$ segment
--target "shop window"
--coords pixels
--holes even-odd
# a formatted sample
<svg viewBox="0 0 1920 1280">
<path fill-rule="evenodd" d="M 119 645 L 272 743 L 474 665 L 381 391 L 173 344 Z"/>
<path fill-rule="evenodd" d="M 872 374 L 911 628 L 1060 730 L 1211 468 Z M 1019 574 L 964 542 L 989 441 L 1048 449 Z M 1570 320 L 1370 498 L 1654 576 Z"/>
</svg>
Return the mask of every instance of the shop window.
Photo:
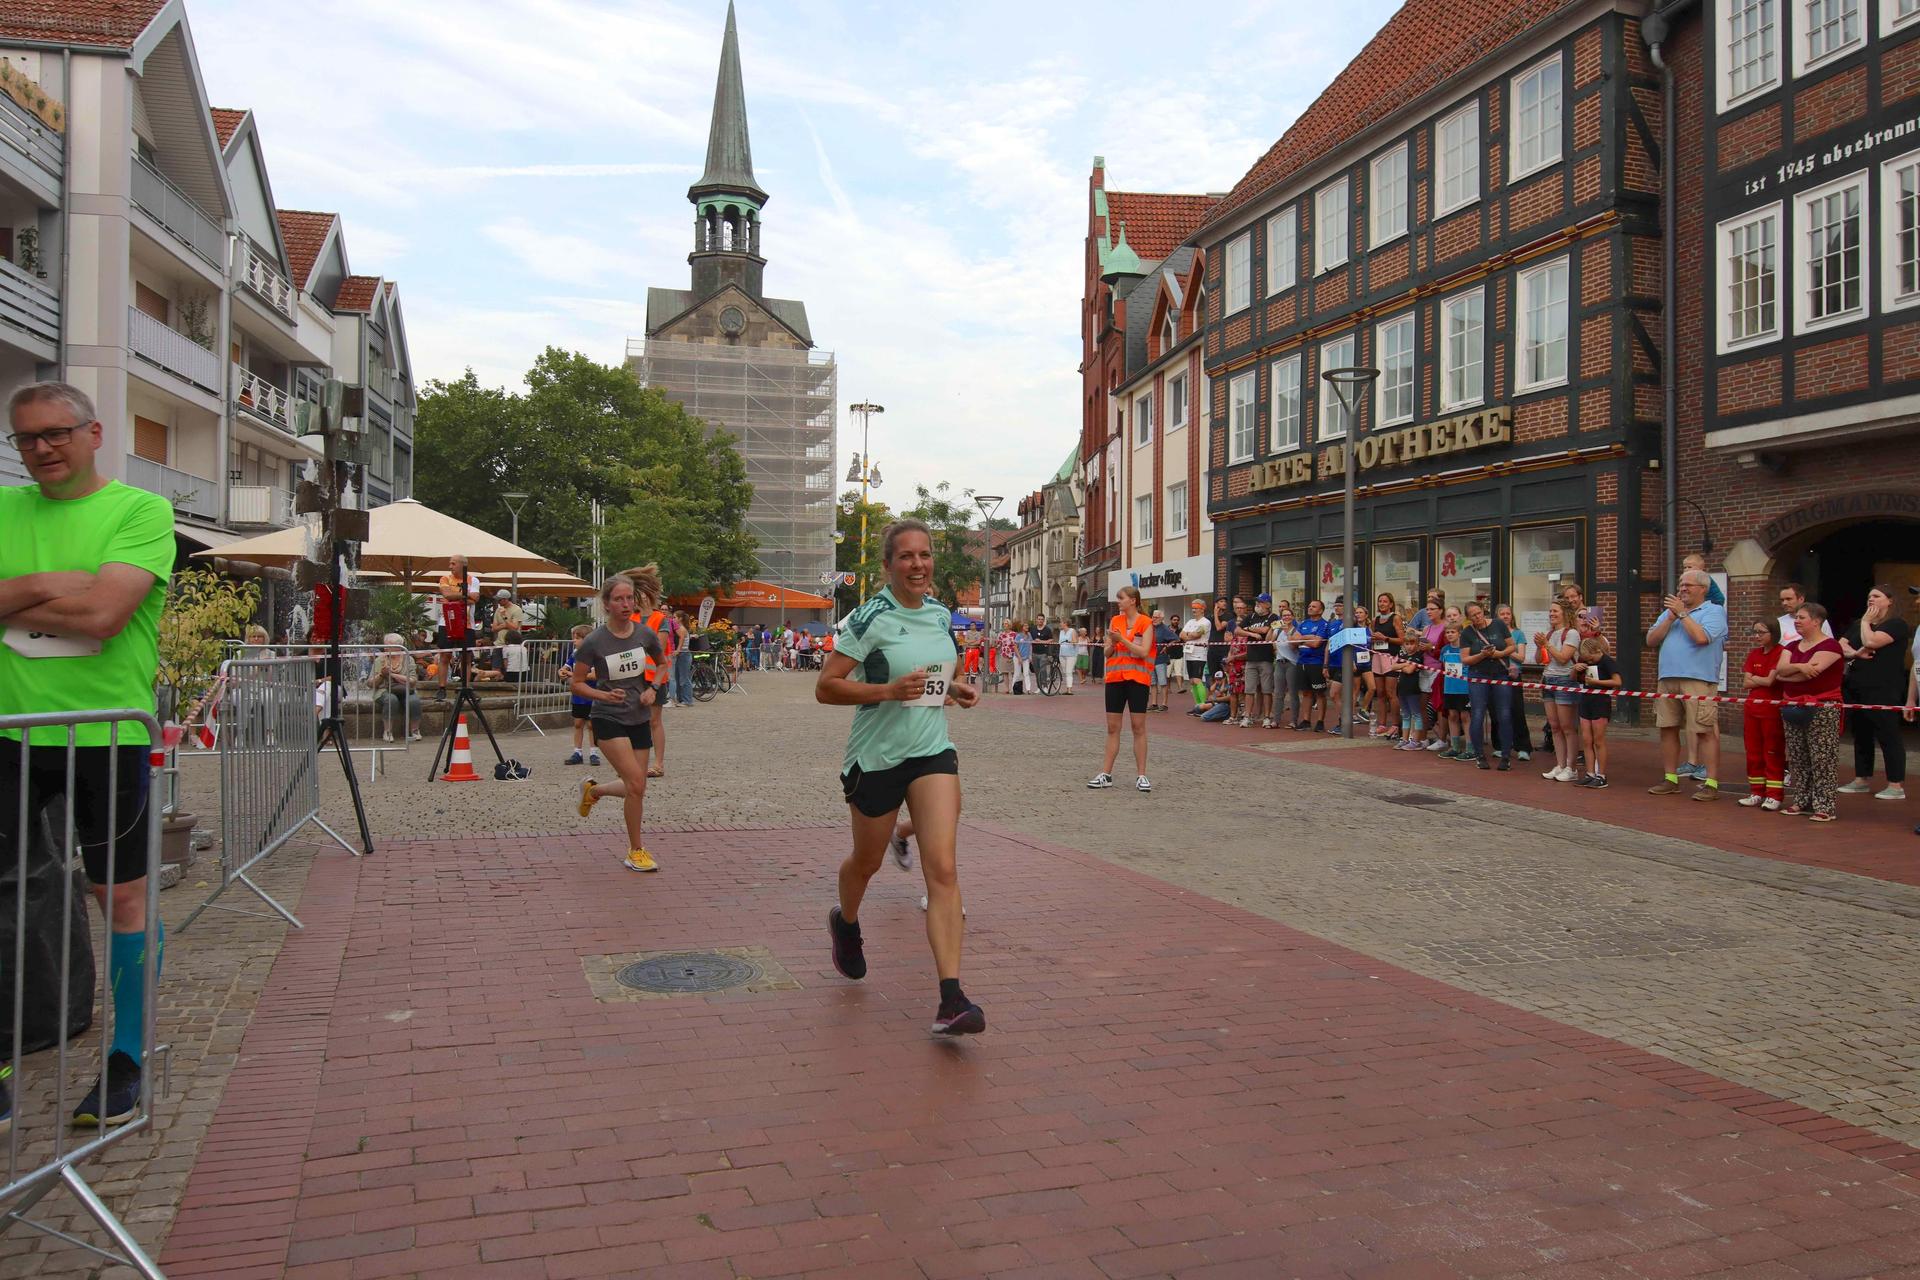
<svg viewBox="0 0 1920 1280">
<path fill-rule="evenodd" d="M 1442 305 L 1442 371 L 1440 396 L 1442 409 L 1447 411 L 1480 405 L 1484 397 L 1484 290 L 1477 288 L 1471 292 L 1448 299 Z"/>
<path fill-rule="evenodd" d="M 1548 606 L 1558 597 L 1562 582 L 1580 582 L 1580 529 L 1577 523 L 1514 529 L 1510 535 L 1509 581 L 1515 618 L 1529 638 L 1536 632 L 1549 629 Z"/>
<path fill-rule="evenodd" d="M 1344 438 L 1346 433 L 1345 412 L 1333 385 L 1323 377 L 1327 371 L 1349 368 L 1355 364 L 1355 338 L 1350 335 L 1324 344 L 1320 349 L 1319 371 L 1323 375 L 1318 389 L 1319 405 L 1317 440 L 1324 441 Z"/>
<path fill-rule="evenodd" d="M 1720 20 L 1720 44 L 1726 51 L 1726 73 L 1719 86 L 1719 105 L 1723 109 L 1777 86 L 1780 82 L 1778 0 L 1729 0 L 1722 9 Z"/>
<path fill-rule="evenodd" d="M 1141 447 L 1151 443 L 1153 437 L 1154 421 L 1154 402 L 1150 392 L 1137 398 L 1134 404 L 1134 447 Z"/>
<path fill-rule="evenodd" d="M 1302 410 L 1300 379 L 1302 356 L 1297 353 L 1287 358 L 1274 362 L 1271 368 L 1272 399 L 1271 432 L 1271 453 L 1280 453 L 1299 449 L 1301 442 Z"/>
<path fill-rule="evenodd" d="M 1518 362 L 1515 380 L 1515 392 L 1525 392 L 1565 383 L 1568 372 L 1568 312 L 1569 260 L 1565 258 L 1520 274 L 1516 281 L 1520 324 Z"/>
<path fill-rule="evenodd" d="M 1371 549 L 1372 593 L 1374 597 L 1384 592 L 1392 595 L 1397 606 L 1411 604 L 1417 608 L 1420 603 L 1421 543 L 1418 539 L 1389 542 L 1375 542 Z"/>
<path fill-rule="evenodd" d="M 1250 461 L 1253 456 L 1255 433 L 1255 373 L 1249 372 L 1232 379 L 1229 386 L 1229 463 Z"/>
<path fill-rule="evenodd" d="M 1227 244 L 1224 271 L 1226 292 L 1225 299 L 1225 314 L 1230 315 L 1244 309 L 1251 303 L 1250 233 L 1244 233 Z"/>
<path fill-rule="evenodd" d="M 1379 425 L 1385 426 L 1411 422 L 1415 415 L 1414 317 L 1408 314 L 1381 324 L 1377 329 L 1376 344 L 1381 375 L 1378 381 L 1378 401 Z"/>
<path fill-rule="evenodd" d="M 1781 206 L 1775 205 L 1720 224 L 1721 293 L 1724 300 L 1720 349 L 1724 351 L 1733 347 L 1779 336 L 1777 293 L 1779 280 L 1778 246 L 1782 216 Z"/>
<path fill-rule="evenodd" d="M 1350 210 L 1348 179 L 1344 177 L 1317 192 L 1315 199 L 1316 254 L 1315 274 L 1323 273 L 1346 262 L 1349 258 Z"/>
<path fill-rule="evenodd" d="M 1866 175 L 1862 172 L 1796 198 L 1797 274 L 1803 285 L 1797 296 L 1796 328 L 1803 330 L 1845 322 L 1865 315 L 1864 281 L 1867 251 L 1863 231 Z"/>
<path fill-rule="evenodd" d="M 1801 74 L 1860 45 L 1863 41 L 1862 0 L 1802 0 L 1800 12 L 1803 17 L 1801 41 L 1797 50 L 1795 73 Z"/>
<path fill-rule="evenodd" d="M 1510 178 L 1515 180 L 1558 162 L 1562 157 L 1562 70 L 1560 58 L 1557 54 L 1516 78 L 1512 85 L 1513 137 Z"/>
<path fill-rule="evenodd" d="M 1404 234 L 1407 229 L 1408 152 L 1406 144 L 1402 143 L 1372 161 L 1370 189 L 1370 227 L 1369 246 L 1376 248 Z"/>
<path fill-rule="evenodd" d="M 1316 581 L 1313 595 L 1323 603 L 1327 616 L 1331 618 L 1335 600 L 1348 594 L 1346 588 L 1346 570 L 1342 562 L 1343 548 L 1321 549 L 1316 556 Z"/>
<path fill-rule="evenodd" d="M 1468 533 L 1464 534 L 1437 536 L 1434 540 L 1434 586 L 1444 591 L 1448 606 L 1462 608 L 1471 601 L 1479 600 L 1489 607 L 1493 606 L 1493 535 L 1489 533 Z"/>
<path fill-rule="evenodd" d="M 1441 217 L 1478 199 L 1480 191 L 1479 173 L 1480 157 L 1478 122 L 1479 107 L 1477 102 L 1467 105 L 1441 121 L 1437 128 L 1438 184 L 1435 217 Z"/>
<path fill-rule="evenodd" d="M 1267 293 L 1271 295 L 1292 287 L 1297 283 L 1298 250 L 1297 235 L 1297 212 L 1295 207 L 1291 206 L 1267 219 L 1267 254 L 1266 263 Z"/>
<path fill-rule="evenodd" d="M 1890 309 L 1920 304 L 1920 151 L 1888 162 L 1883 168 L 1882 185 L 1884 205 L 1883 224 L 1888 241 L 1884 285 L 1884 305 Z"/>
<path fill-rule="evenodd" d="M 1168 537 L 1184 536 L 1188 529 L 1188 484 L 1184 481 L 1168 486 L 1165 513 L 1166 527 L 1165 532 Z"/>
<path fill-rule="evenodd" d="M 1309 554 L 1305 551 L 1274 553 L 1268 557 L 1265 590 L 1273 596 L 1276 611 L 1282 602 L 1288 603 L 1300 615 L 1304 616 L 1304 603 L 1308 596 Z"/>
</svg>

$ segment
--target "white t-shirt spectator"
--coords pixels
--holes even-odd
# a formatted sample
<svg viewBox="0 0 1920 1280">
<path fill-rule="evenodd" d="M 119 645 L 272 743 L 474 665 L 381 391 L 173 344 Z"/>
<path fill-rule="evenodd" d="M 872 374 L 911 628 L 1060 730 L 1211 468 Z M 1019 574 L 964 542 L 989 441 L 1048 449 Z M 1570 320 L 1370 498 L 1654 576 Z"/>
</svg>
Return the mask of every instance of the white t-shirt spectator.
<svg viewBox="0 0 1920 1280">
<path fill-rule="evenodd" d="M 1199 617 L 1189 617 L 1182 626 L 1180 634 L 1184 642 L 1183 651 L 1184 660 L 1191 662 L 1205 662 L 1207 657 L 1207 644 L 1210 631 L 1210 622 L 1204 615 Z"/>
<path fill-rule="evenodd" d="M 1793 614 L 1782 614 L 1778 620 L 1783 643 L 1788 644 L 1794 643 L 1798 635 Z M 1823 619 L 1820 626 L 1821 634 L 1828 639 L 1834 638 L 1829 619 Z"/>
</svg>

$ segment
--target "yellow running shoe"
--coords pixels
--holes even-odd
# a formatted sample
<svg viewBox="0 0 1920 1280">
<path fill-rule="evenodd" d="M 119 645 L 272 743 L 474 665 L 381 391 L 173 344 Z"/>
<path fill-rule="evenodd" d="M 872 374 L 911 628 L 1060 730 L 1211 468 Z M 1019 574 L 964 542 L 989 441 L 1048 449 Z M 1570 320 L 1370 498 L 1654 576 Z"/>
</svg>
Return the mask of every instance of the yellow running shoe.
<svg viewBox="0 0 1920 1280">
<path fill-rule="evenodd" d="M 589 817 L 597 798 L 593 794 L 594 780 L 590 777 L 582 780 L 578 810 L 582 818 Z"/>
<path fill-rule="evenodd" d="M 625 865 L 631 870 L 638 872 L 655 872 L 659 869 L 658 865 L 650 854 L 643 849 L 636 849 L 631 851 L 625 860 Z"/>
</svg>

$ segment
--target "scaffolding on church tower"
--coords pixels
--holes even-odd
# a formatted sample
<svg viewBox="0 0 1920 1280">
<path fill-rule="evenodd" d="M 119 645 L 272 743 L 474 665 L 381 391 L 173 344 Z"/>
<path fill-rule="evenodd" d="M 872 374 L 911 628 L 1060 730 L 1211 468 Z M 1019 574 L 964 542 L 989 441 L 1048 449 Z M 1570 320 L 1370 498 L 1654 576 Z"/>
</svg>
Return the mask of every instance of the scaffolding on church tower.
<svg viewBox="0 0 1920 1280">
<path fill-rule="evenodd" d="M 834 568 L 837 371 L 832 353 L 659 338 L 630 338 L 626 362 L 642 385 L 660 390 L 706 424 L 709 430 L 732 434 L 755 493 L 745 523 L 755 542 L 761 578 L 770 583 L 819 592 L 825 575 Z"/>
</svg>

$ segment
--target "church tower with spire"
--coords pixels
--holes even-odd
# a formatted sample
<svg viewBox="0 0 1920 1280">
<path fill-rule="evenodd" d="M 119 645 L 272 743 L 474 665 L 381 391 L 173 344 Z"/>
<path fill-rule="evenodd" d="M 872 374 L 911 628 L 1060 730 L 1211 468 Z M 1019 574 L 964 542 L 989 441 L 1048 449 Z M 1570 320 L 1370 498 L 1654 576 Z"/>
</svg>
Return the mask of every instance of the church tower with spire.
<svg viewBox="0 0 1920 1280">
<path fill-rule="evenodd" d="M 733 435 L 755 493 L 746 523 L 757 544 L 760 578 L 777 589 L 775 600 L 791 600 L 794 592 L 831 594 L 823 579 L 834 566 L 834 466 L 836 450 L 836 370 L 831 353 L 816 349 L 803 302 L 765 296 L 762 215 L 770 197 L 754 175 L 735 12 L 730 1 L 722 40 L 704 171 L 686 194 L 695 211 L 690 288 L 649 288 L 645 338 L 628 340 L 627 365 L 645 385 L 661 390 L 714 430 Z M 776 605 L 769 612 L 797 620 L 808 615 Z M 735 617 L 760 621 L 757 609 Z"/>
</svg>

